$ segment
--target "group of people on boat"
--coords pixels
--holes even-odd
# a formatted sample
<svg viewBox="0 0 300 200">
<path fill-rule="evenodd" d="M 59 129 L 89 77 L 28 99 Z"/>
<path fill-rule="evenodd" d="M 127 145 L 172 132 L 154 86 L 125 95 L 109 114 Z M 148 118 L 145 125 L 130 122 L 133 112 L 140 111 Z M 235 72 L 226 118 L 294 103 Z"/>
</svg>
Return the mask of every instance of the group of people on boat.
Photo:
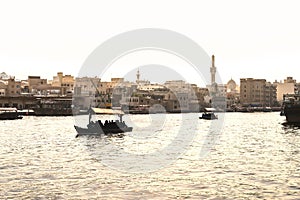
<svg viewBox="0 0 300 200">
<path fill-rule="evenodd" d="M 88 128 L 92 128 L 96 126 L 97 125 L 99 125 L 101 128 L 114 129 L 126 127 L 126 125 L 124 121 L 115 120 L 117 121 L 109 120 L 105 120 L 104 125 L 101 120 L 97 120 L 99 121 L 92 121 L 88 124 Z"/>
</svg>

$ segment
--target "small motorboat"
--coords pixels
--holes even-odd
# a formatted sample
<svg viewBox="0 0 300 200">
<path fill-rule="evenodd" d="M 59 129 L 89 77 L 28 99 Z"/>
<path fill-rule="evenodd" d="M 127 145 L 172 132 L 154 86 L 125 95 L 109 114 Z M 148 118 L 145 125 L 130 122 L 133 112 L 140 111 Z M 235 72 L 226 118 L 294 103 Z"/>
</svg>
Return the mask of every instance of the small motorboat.
<svg viewBox="0 0 300 200">
<path fill-rule="evenodd" d="M 212 112 L 206 112 L 204 113 L 203 113 L 201 117 L 198 118 L 203 119 L 209 120 L 218 119 L 218 116 L 216 115 Z"/>
<path fill-rule="evenodd" d="M 218 119 L 218 116 L 214 114 L 216 113 L 212 112 L 216 109 L 213 108 L 205 108 L 205 112 L 203 113 L 201 117 L 199 117 L 199 119 L 203 119 L 210 120 Z"/>
</svg>

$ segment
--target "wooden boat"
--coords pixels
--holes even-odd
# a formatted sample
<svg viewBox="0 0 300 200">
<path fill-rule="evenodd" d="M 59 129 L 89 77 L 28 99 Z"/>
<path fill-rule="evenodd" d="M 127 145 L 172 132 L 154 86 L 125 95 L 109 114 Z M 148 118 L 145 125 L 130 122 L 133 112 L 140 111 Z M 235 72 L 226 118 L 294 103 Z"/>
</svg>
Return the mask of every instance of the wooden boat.
<svg viewBox="0 0 300 200">
<path fill-rule="evenodd" d="M 0 108 L 0 120 L 7 120 L 22 119 L 23 117 L 23 116 L 19 114 L 16 108 Z"/>
<path fill-rule="evenodd" d="M 108 109 L 94 108 L 90 108 L 89 115 L 89 122 L 86 127 L 81 127 L 74 125 L 74 127 L 77 132 L 77 133 L 76 137 L 84 135 L 96 135 L 107 134 L 105 135 L 112 134 L 117 134 L 127 132 L 131 132 L 133 128 L 132 127 L 128 127 L 122 119 L 123 114 L 125 113 L 119 110 Z M 102 124 L 101 120 L 95 121 L 91 121 L 91 118 L 92 114 L 117 114 L 120 118 L 120 120 L 113 121 L 113 120 L 109 121 L 107 120 L 103 123 Z"/>
<path fill-rule="evenodd" d="M 35 108 L 33 108 L 34 112 L 36 116 L 72 116 L 73 114 L 72 103 L 72 99 L 60 98 L 54 98 L 52 99 L 40 99 Z"/>
<path fill-rule="evenodd" d="M 287 123 L 293 123 L 300 124 L 300 94 L 288 94 L 283 96 L 284 98 L 283 104 L 282 106 L 282 110 L 281 114 L 284 115 L 285 115 Z"/>
<path fill-rule="evenodd" d="M 112 134 L 117 134 L 127 132 L 131 132 L 133 128 L 132 127 L 128 127 L 124 122 L 119 122 L 117 121 L 113 122 L 109 122 L 105 125 L 101 125 L 101 122 L 97 121 L 95 122 L 91 121 L 87 126 L 87 128 L 83 128 L 76 126 L 74 126 L 77 132 L 77 133 L 76 137 L 83 135 L 96 135 L 107 134 L 105 135 Z"/>
</svg>

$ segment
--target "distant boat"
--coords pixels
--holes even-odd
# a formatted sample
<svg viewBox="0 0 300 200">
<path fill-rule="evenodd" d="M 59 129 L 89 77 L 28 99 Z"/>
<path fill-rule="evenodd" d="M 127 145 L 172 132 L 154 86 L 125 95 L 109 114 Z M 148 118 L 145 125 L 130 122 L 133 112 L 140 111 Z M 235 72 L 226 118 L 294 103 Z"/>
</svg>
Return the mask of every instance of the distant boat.
<svg viewBox="0 0 300 200">
<path fill-rule="evenodd" d="M 300 94 L 287 94 L 289 95 L 284 95 L 284 100 L 283 102 L 281 115 L 285 115 L 287 123 L 295 123 L 300 124 Z"/>
<path fill-rule="evenodd" d="M 203 113 L 201 117 L 199 117 L 199 119 L 203 119 L 210 120 L 218 119 L 218 116 L 214 114 L 216 113 L 214 113 L 215 109 L 213 108 L 205 108 L 205 112 Z"/>
<path fill-rule="evenodd" d="M 122 105 L 122 111 L 123 109 L 124 113 L 131 114 L 149 114 L 149 112 L 150 106 L 148 105 L 142 105 L 132 106 Z"/>
<path fill-rule="evenodd" d="M 9 120 L 22 119 L 23 117 L 23 116 L 19 114 L 16 108 L 0 108 L 0 120 Z"/>
<path fill-rule="evenodd" d="M 263 112 L 272 112 L 272 108 L 270 107 L 264 107 L 263 110 Z"/>
<path fill-rule="evenodd" d="M 73 114 L 72 103 L 72 99 L 59 98 L 55 98 L 53 99 L 40 99 L 40 101 L 38 102 L 36 107 L 34 108 L 33 109 L 36 116 L 72 116 Z"/>
<path fill-rule="evenodd" d="M 90 108 L 89 111 L 89 122 L 86 127 L 81 127 L 74 125 L 74 127 L 77 132 L 77 133 L 76 137 L 84 135 L 90 135 L 113 134 L 117 134 L 127 132 L 131 132 L 133 128 L 132 127 L 128 127 L 122 119 L 122 117 L 124 114 L 124 112 L 120 110 L 107 109 L 97 108 Z M 101 120 L 95 121 L 91 121 L 91 118 L 92 114 L 111 114 L 109 115 L 117 114 L 120 118 L 120 120 L 115 120 L 117 121 L 109 120 L 111 121 L 105 120 L 104 124 Z"/>
</svg>

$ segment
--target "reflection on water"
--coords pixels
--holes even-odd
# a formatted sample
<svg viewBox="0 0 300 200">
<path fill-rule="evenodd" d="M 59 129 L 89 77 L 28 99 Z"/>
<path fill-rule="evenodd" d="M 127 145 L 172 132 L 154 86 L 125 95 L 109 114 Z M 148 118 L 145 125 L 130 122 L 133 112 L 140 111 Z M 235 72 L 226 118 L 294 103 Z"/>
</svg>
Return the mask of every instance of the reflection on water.
<svg viewBox="0 0 300 200">
<path fill-rule="evenodd" d="M 298 199 L 300 195 L 300 127 L 283 125 L 284 117 L 280 117 L 278 113 L 227 113 L 225 119 L 222 133 L 213 131 L 210 127 L 212 121 L 198 120 L 194 123 L 187 124 L 185 131 L 179 128 L 178 122 L 194 117 L 186 113 L 184 119 L 178 114 L 172 114 L 161 117 L 165 121 L 159 123 L 161 127 L 144 128 L 154 120 L 145 115 L 129 116 L 135 128 L 133 132 L 117 137 L 105 136 L 97 137 L 93 136 L 75 138 L 74 121 L 73 117 L 39 117 L 27 116 L 23 120 L 9 121 L 0 121 L 0 192 L 1 198 L 8 199 L 109 199 L 135 199 L 139 198 L 148 199 L 205 199 L 209 198 L 230 199 Z M 211 151 L 202 159 L 199 154 L 204 147 Z M 179 148 L 174 151 L 162 151 L 170 146 Z M 178 130 L 182 130 L 181 134 L 187 137 L 177 137 Z M 154 167 L 149 171 L 143 171 L 143 167 Z M 96 116 L 101 120 L 105 116 Z M 160 156 L 154 153 L 163 152 Z"/>
</svg>

